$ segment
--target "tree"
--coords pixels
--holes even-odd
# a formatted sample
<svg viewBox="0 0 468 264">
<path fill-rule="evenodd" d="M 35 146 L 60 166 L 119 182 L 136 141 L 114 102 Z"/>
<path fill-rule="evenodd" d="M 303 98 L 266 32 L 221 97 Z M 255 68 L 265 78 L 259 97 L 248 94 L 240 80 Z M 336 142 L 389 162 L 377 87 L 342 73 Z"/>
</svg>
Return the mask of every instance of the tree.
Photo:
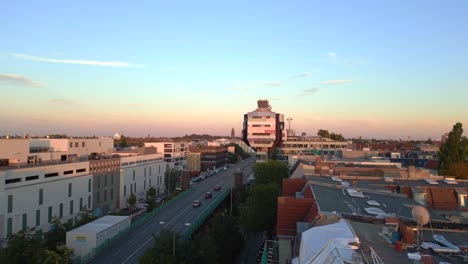
<svg viewBox="0 0 468 264">
<path fill-rule="evenodd" d="M 44 264 L 66 264 L 70 263 L 72 255 L 73 255 L 73 250 L 69 248 L 64 245 L 59 245 L 61 246 L 57 246 L 56 251 L 46 250 Z"/>
<path fill-rule="evenodd" d="M 323 138 L 330 138 L 330 134 L 328 130 L 319 129 L 317 133 L 317 135 Z"/>
<path fill-rule="evenodd" d="M 431 138 L 429 138 L 424 142 L 427 144 L 433 144 L 433 142 Z"/>
<path fill-rule="evenodd" d="M 276 183 L 278 186 L 282 186 L 282 179 L 288 177 L 289 170 L 287 166 L 284 162 L 272 160 L 267 161 L 262 163 L 256 163 L 253 168 L 253 172 L 255 177 L 255 184 L 266 184 L 272 182 Z"/>
<path fill-rule="evenodd" d="M 127 143 L 127 139 L 123 134 L 120 139 L 120 146 L 121 148 L 125 148 L 128 147 Z"/>
<path fill-rule="evenodd" d="M 140 264 L 155 264 L 160 263 L 175 264 L 184 263 L 184 259 L 186 255 L 186 246 L 181 241 L 180 237 L 172 232 L 165 230 L 161 232 L 157 238 L 155 236 L 155 243 L 152 249 L 145 252 L 145 253 L 140 259 Z M 175 253 L 175 257 L 173 253 L 174 239 L 175 239 Z"/>
<path fill-rule="evenodd" d="M 278 159 L 279 151 L 277 148 L 274 148 L 271 153 L 271 157 L 270 155 L 271 160 L 276 160 Z"/>
<path fill-rule="evenodd" d="M 330 139 L 338 141 L 343 141 L 345 140 L 343 136 L 340 134 L 331 133 L 330 138 Z"/>
<path fill-rule="evenodd" d="M 454 176 L 458 173 L 453 170 L 456 168 L 460 168 L 465 163 L 468 156 L 468 140 L 466 137 L 462 137 L 463 131 L 462 124 L 458 122 L 453 127 L 452 131 L 449 133 L 447 141 L 440 147 L 439 155 L 439 174 L 444 175 L 450 175 Z M 460 163 L 460 165 L 455 165 Z"/>
<path fill-rule="evenodd" d="M 234 263 L 236 255 L 240 252 L 243 244 L 243 239 L 242 235 L 236 225 L 235 219 L 232 216 L 220 213 L 216 215 L 211 219 L 210 224 L 208 231 L 209 236 L 214 245 L 217 258 L 217 263 Z"/>
<path fill-rule="evenodd" d="M 131 193 L 131 194 L 128 200 L 128 204 L 131 206 L 132 210 L 136 204 L 136 197 L 134 193 Z"/>
<path fill-rule="evenodd" d="M 18 264 L 27 263 L 33 263 L 31 264 L 39 263 L 43 264 L 45 257 L 45 251 L 42 245 L 40 240 L 26 231 L 22 231 L 10 236 L 8 241 L 8 245 L 4 250 L 3 248 L 2 256 L 8 260 L 6 263 Z"/>
<path fill-rule="evenodd" d="M 166 189 L 168 190 L 169 194 L 173 192 L 174 192 L 175 189 L 179 178 L 181 175 L 181 171 L 176 170 L 167 168 L 166 172 L 165 173 Z"/>
<path fill-rule="evenodd" d="M 47 250 L 55 250 L 57 246 L 57 245 L 61 245 L 65 244 L 66 236 L 66 229 L 65 227 L 57 217 L 52 218 L 52 227 L 50 231 L 44 234 L 44 239 L 45 237 L 44 243 L 46 247 Z"/>
<path fill-rule="evenodd" d="M 155 188 L 151 186 L 148 190 L 146 194 L 146 195 L 148 199 L 153 199 L 155 197 L 156 193 L 156 192 Z"/>
<path fill-rule="evenodd" d="M 302 132 L 301 135 L 301 137 L 305 137 L 306 136 L 306 132 Z"/>
<path fill-rule="evenodd" d="M 247 227 L 249 229 L 253 231 L 265 231 L 272 232 L 276 225 L 277 203 L 277 199 L 280 193 L 280 187 L 274 182 L 256 185 L 252 186 L 251 195 L 247 198 L 245 206 L 241 208 L 241 220 Z"/>
</svg>

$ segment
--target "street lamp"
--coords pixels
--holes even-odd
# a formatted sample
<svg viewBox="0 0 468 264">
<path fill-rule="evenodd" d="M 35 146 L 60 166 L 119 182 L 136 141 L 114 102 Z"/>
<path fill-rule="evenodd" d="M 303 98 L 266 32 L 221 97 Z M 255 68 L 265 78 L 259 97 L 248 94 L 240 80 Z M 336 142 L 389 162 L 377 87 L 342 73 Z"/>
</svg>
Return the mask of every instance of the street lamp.
<svg viewBox="0 0 468 264">
<path fill-rule="evenodd" d="M 176 234 L 176 230 L 174 228 L 173 233 L 173 256 L 175 256 L 175 251 L 176 237 L 175 239 Z M 159 223 L 160 225 L 164 225 L 167 223 L 163 221 L 160 221 Z M 185 223 L 184 226 L 188 227 L 192 224 L 190 223 Z M 163 229 L 160 231 L 164 230 L 164 226 Z"/>
</svg>

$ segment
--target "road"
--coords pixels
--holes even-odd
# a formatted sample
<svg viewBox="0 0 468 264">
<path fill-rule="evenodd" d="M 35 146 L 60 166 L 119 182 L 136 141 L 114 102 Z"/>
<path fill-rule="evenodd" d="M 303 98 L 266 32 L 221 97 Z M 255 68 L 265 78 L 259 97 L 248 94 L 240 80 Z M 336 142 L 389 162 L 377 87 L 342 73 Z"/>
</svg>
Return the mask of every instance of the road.
<svg viewBox="0 0 468 264">
<path fill-rule="evenodd" d="M 152 247 L 154 243 L 153 234 L 158 235 L 163 230 L 175 231 L 178 233 L 184 233 L 189 227 L 186 223 L 191 223 L 195 221 L 210 204 L 213 203 L 217 195 L 222 191 L 234 185 L 234 172 L 240 168 L 244 175 L 244 183 L 251 172 L 255 159 L 254 157 L 231 166 L 226 170 L 218 173 L 202 181 L 192 185 L 192 190 L 184 196 L 173 202 L 171 205 L 164 208 L 146 223 L 138 227 L 127 235 L 119 240 L 115 241 L 112 245 L 102 251 L 99 255 L 92 259 L 90 263 L 98 264 L 119 263 L 123 264 L 138 263 L 139 258 L 143 255 L 146 250 Z M 197 208 L 192 207 L 193 200 L 201 200 L 201 206 Z M 208 191 L 213 192 L 213 198 L 205 200 L 204 195 Z M 213 191 L 214 185 L 222 185 L 221 191 Z"/>
</svg>

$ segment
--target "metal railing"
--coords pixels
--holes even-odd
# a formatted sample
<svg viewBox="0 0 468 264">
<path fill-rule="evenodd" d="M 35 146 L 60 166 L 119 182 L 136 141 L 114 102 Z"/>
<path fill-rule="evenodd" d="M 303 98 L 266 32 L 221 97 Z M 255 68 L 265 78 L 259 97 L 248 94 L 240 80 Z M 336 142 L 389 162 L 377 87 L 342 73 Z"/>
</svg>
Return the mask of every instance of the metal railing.
<svg viewBox="0 0 468 264">
<path fill-rule="evenodd" d="M 212 213 L 222 202 L 230 193 L 232 189 L 226 189 L 228 190 L 224 190 L 221 194 L 216 197 L 213 203 L 203 211 L 201 215 L 191 224 L 189 229 L 182 235 L 183 239 L 188 240 L 190 239 L 192 235 L 204 222 Z"/>
<path fill-rule="evenodd" d="M 114 236 L 90 251 L 89 253 L 84 256 L 78 257 L 72 262 L 75 264 L 80 264 L 89 262 L 106 248 L 130 232 L 141 226 L 143 224 L 156 215 L 163 209 L 168 206 L 169 206 L 175 201 L 179 199 L 188 193 L 193 189 L 187 189 L 176 196 L 172 199 L 167 201 L 167 202 L 156 208 L 152 211 L 148 213 Z"/>
</svg>

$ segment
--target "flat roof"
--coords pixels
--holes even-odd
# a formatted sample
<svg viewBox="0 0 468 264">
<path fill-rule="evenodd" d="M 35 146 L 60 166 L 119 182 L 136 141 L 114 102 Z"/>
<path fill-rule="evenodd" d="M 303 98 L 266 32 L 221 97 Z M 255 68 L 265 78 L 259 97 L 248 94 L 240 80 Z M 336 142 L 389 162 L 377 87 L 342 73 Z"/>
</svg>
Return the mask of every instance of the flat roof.
<svg viewBox="0 0 468 264">
<path fill-rule="evenodd" d="M 39 167 L 52 166 L 77 163 L 90 161 L 89 160 L 87 156 L 83 156 L 78 158 L 78 160 L 69 160 L 65 161 L 57 160 L 50 160 L 42 161 L 39 163 L 29 163 L 31 164 L 25 163 L 20 163 L 19 165 L 16 163 L 10 163 L 9 165 L 5 166 L 0 166 L 0 171 L 16 170 L 21 169 L 34 168 Z"/>
<path fill-rule="evenodd" d="M 355 197 L 349 195 L 345 188 L 322 186 L 310 183 L 310 188 L 312 188 L 315 198 L 319 207 L 320 211 L 353 214 L 367 216 L 376 216 L 366 212 L 365 208 L 375 207 L 380 209 L 389 214 L 393 213 L 398 216 L 412 219 L 412 207 L 420 205 L 420 204 L 411 199 L 403 197 L 399 195 L 391 193 L 385 194 L 384 192 L 378 193 L 372 193 L 372 190 L 360 189 L 358 191 L 362 192 L 365 197 Z M 441 216 L 430 211 L 432 221 L 433 220 L 444 221 L 449 221 Z M 380 206 L 370 205 L 366 202 L 371 200 L 376 201 L 380 204 Z"/>
<path fill-rule="evenodd" d="M 430 187 L 442 187 L 457 188 L 461 187 L 462 188 L 468 188 L 468 181 L 464 180 L 459 180 L 457 179 L 455 180 L 456 184 L 449 184 L 441 180 L 435 181 L 439 184 L 431 184 L 427 182 L 423 179 L 419 180 L 406 180 L 394 179 L 395 183 L 394 185 L 402 186 L 415 187 L 421 186 Z"/>
<path fill-rule="evenodd" d="M 119 216 L 107 215 L 105 216 L 100 218 L 89 223 L 69 231 L 69 232 L 66 233 L 72 232 L 81 233 L 98 233 L 111 227 L 131 217 L 129 216 Z"/>
</svg>

